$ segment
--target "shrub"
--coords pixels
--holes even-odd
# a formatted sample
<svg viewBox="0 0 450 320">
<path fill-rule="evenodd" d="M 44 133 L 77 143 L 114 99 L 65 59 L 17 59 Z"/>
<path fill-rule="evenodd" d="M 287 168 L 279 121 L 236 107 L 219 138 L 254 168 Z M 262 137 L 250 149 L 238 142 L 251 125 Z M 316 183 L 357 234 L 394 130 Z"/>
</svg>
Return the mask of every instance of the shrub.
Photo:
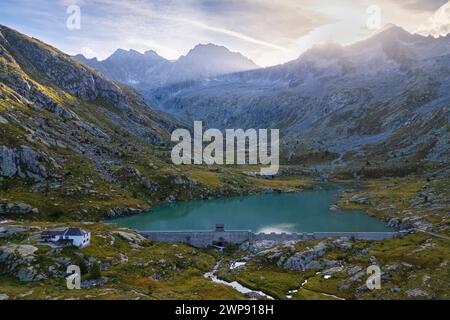
<svg viewBox="0 0 450 320">
<path fill-rule="evenodd" d="M 92 279 L 100 279 L 101 277 L 101 272 L 100 267 L 97 261 L 95 261 L 92 266 L 90 271 L 89 278 Z"/>
<path fill-rule="evenodd" d="M 155 289 L 154 285 L 153 284 L 149 284 L 148 287 L 147 295 L 148 293 L 148 295 L 152 295 L 154 293 Z"/>
</svg>

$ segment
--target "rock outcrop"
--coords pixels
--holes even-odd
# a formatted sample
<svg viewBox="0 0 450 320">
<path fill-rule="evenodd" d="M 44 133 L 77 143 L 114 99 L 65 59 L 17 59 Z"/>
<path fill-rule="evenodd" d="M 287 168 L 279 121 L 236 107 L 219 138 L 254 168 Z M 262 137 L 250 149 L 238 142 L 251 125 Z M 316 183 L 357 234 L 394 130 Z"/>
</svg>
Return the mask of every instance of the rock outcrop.
<svg viewBox="0 0 450 320">
<path fill-rule="evenodd" d="M 112 208 L 108 213 L 108 218 L 116 218 L 120 217 L 129 216 L 141 213 L 144 211 L 142 209 L 134 208 Z"/>
<path fill-rule="evenodd" d="M 324 255 L 327 248 L 327 246 L 323 241 L 312 248 L 302 252 L 299 252 L 290 257 L 285 261 L 280 261 L 284 269 L 291 270 L 295 270 L 302 271 L 321 268 L 323 264 L 319 261 L 316 260 Z"/>
<path fill-rule="evenodd" d="M 4 203 L 0 202 L 0 216 L 3 215 L 23 215 L 32 213 L 35 214 L 39 213 L 39 209 L 35 208 L 28 204 L 22 203 Z"/>
<path fill-rule="evenodd" d="M 123 239 L 129 242 L 136 243 L 138 244 L 146 240 L 144 237 L 139 234 L 135 233 L 128 232 L 122 231 L 118 231 L 113 233 L 116 234 L 120 236 Z"/>
<path fill-rule="evenodd" d="M 18 176 L 22 178 L 30 178 L 37 181 L 43 180 L 49 176 L 49 174 L 45 166 L 52 163 L 46 155 L 31 148 L 25 145 L 23 145 L 16 149 L 9 148 L 6 146 L 0 146 L 0 176 L 7 177 L 11 177 Z"/>
<path fill-rule="evenodd" d="M 24 282 L 37 281 L 41 280 L 45 277 L 36 270 L 35 253 L 38 249 L 37 247 L 30 245 L 25 245 L 9 244 L 0 247 L 0 261 L 1 273 L 14 276 L 20 281 Z"/>
</svg>

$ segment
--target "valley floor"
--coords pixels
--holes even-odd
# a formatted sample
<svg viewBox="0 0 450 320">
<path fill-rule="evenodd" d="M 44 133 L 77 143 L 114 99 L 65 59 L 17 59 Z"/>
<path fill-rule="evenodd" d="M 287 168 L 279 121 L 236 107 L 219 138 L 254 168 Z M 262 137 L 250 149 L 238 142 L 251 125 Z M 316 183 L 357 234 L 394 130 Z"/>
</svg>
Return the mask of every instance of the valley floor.
<svg viewBox="0 0 450 320">
<path fill-rule="evenodd" d="M 450 276 L 449 183 L 449 179 L 432 179 L 410 176 L 403 178 L 379 179 L 359 181 L 363 188 L 347 191 L 337 205 L 341 208 L 364 209 L 370 214 L 384 219 L 397 228 L 411 228 L 415 231 L 406 237 L 381 241 L 362 241 L 351 239 L 335 239 L 293 242 L 278 244 L 267 241 L 256 242 L 251 248 L 246 244 L 220 252 L 193 248 L 182 244 L 155 243 L 147 241 L 133 231 L 99 223 L 27 221 L 0 224 L 0 299 L 243 299 L 272 297 L 276 299 L 450 299 Z M 55 249 L 38 242 L 41 229 L 69 224 L 92 232 L 92 243 L 84 249 L 67 248 Z M 71 264 L 79 265 L 83 273 L 82 290 L 68 290 L 64 279 L 66 267 Z M 365 284 L 368 275 L 365 269 L 374 264 L 381 268 L 381 289 L 370 291 Z M 229 286 L 214 282 L 204 275 L 211 272 L 216 265 L 214 276 L 228 282 L 236 282 L 256 292 L 241 293 Z"/>
</svg>

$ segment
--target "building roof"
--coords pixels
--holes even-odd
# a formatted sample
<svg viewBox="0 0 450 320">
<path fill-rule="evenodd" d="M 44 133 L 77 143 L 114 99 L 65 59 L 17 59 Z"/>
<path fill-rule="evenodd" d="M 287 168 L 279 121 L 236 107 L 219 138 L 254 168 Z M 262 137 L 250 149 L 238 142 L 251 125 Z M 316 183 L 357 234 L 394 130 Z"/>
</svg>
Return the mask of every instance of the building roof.
<svg viewBox="0 0 450 320">
<path fill-rule="evenodd" d="M 86 231 L 79 228 L 74 228 L 70 227 L 70 228 L 57 229 L 51 230 L 46 230 L 41 233 L 42 236 L 47 236 L 51 237 L 58 236 L 83 236 L 88 233 Z"/>
<path fill-rule="evenodd" d="M 49 237 L 58 236 L 63 236 L 67 229 L 56 229 L 54 230 L 46 230 L 41 233 L 42 236 L 51 236 Z"/>
<path fill-rule="evenodd" d="M 86 234 L 87 234 L 87 232 L 79 228 L 68 228 L 65 233 L 64 235 L 67 236 L 82 236 Z"/>
</svg>

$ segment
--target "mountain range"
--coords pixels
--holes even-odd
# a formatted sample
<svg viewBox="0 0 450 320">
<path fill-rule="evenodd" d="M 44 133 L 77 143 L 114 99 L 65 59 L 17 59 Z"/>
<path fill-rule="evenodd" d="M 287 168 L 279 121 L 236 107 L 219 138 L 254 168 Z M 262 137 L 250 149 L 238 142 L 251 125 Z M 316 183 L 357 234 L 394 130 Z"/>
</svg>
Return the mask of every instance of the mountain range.
<svg viewBox="0 0 450 320">
<path fill-rule="evenodd" d="M 395 163 L 417 163 L 418 159 L 449 163 L 450 155 L 449 146 L 450 64 L 450 36 L 438 38 L 428 37 L 412 34 L 397 26 L 389 25 L 366 40 L 347 46 L 331 43 L 315 46 L 293 61 L 277 66 L 225 75 L 214 78 L 174 84 L 158 88 L 139 88 L 153 106 L 189 121 L 202 119 L 208 127 L 225 128 L 280 128 L 286 162 L 303 163 L 309 159 L 328 161 L 334 160 L 331 164 L 348 166 L 350 162 L 386 164 Z"/>
<path fill-rule="evenodd" d="M 100 62 L 96 58 L 88 59 L 81 55 L 75 55 L 75 59 L 98 70 L 108 77 L 113 80 L 140 88 L 160 87 L 165 85 L 192 80 L 202 79 L 235 72 L 246 71 L 259 68 L 254 62 L 239 53 L 233 52 L 222 46 L 218 46 L 213 44 L 201 44 L 196 46 L 185 55 L 174 61 L 167 60 L 160 56 L 155 51 L 148 51 L 142 54 L 134 50 L 127 51 L 122 49 L 117 49 L 110 57 Z"/>
<path fill-rule="evenodd" d="M 310 170 L 345 170 L 358 175 L 361 170 L 379 175 L 406 173 L 431 165 L 448 164 L 450 157 L 449 141 L 450 69 L 450 36 L 437 38 L 414 35 L 396 26 L 389 26 L 366 40 L 346 47 L 331 43 L 315 46 L 293 61 L 275 67 L 254 69 L 255 65 L 239 54 L 231 54 L 227 49 L 213 45 L 199 45 L 177 61 L 167 61 L 153 52 L 118 51 L 105 61 L 87 65 L 38 40 L 0 25 L 0 177 L 1 207 L 16 208 L 15 203 L 23 202 L 43 210 L 51 219 L 66 215 L 77 218 L 100 217 L 144 210 L 155 203 L 255 191 L 259 182 L 231 168 L 177 167 L 170 162 L 170 134 L 176 128 L 187 127 L 192 120 L 202 120 L 205 127 L 228 128 L 280 128 L 282 163 Z M 237 72 L 229 71 L 238 65 L 251 70 Z M 168 66 L 173 69 L 173 80 L 169 80 Z M 133 208 L 125 212 L 120 208 Z"/>
</svg>

